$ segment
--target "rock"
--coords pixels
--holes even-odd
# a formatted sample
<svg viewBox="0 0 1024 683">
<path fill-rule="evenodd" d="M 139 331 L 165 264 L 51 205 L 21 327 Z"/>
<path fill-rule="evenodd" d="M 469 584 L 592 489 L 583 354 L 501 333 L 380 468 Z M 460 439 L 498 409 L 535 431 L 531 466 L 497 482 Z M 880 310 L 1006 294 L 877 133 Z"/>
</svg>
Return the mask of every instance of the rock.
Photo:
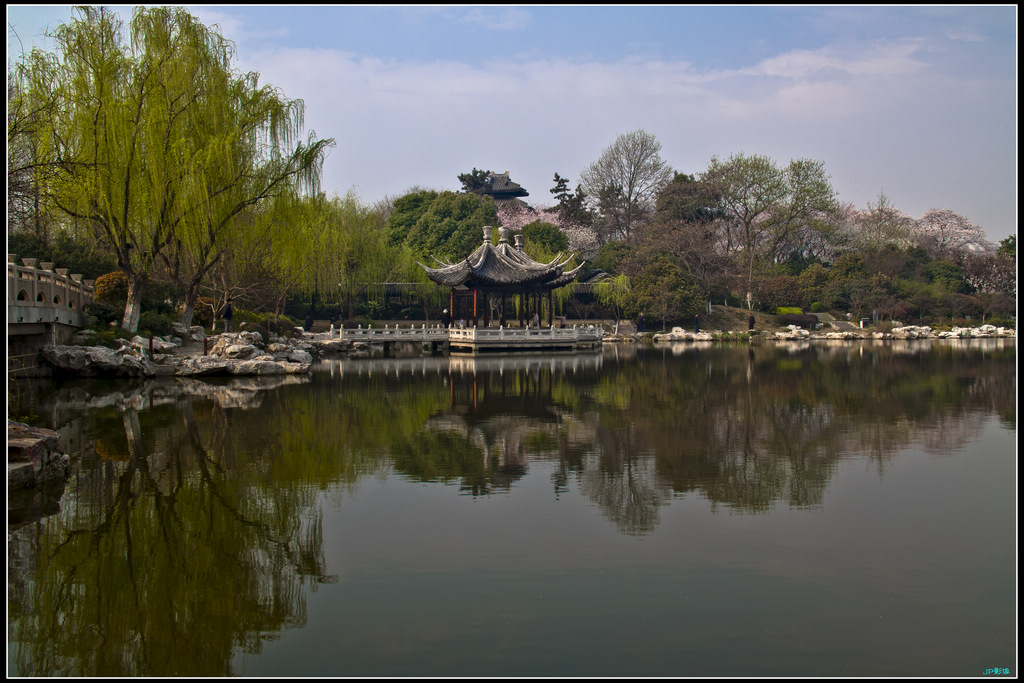
<svg viewBox="0 0 1024 683">
<path fill-rule="evenodd" d="M 218 341 L 218 345 L 211 351 L 211 355 L 219 355 L 226 359 L 245 360 L 251 359 L 258 354 L 258 349 L 254 346 L 247 344 L 227 344 L 223 346 Z"/>
<path fill-rule="evenodd" d="M 175 376 L 198 376 L 221 375 L 231 374 L 229 371 L 229 362 L 223 359 L 207 356 L 199 356 L 197 357 L 187 357 L 183 359 L 177 365 L 174 372 Z"/>
<path fill-rule="evenodd" d="M 36 428 L 8 420 L 8 488 L 20 488 L 55 479 L 66 477 L 69 469 L 70 457 L 61 451 L 58 434 L 50 430 Z"/>
<path fill-rule="evenodd" d="M 809 331 L 795 325 L 790 325 L 787 330 L 775 331 L 775 339 L 786 340 L 793 340 L 808 339 L 812 336 Z"/>
<path fill-rule="evenodd" d="M 153 337 L 152 341 L 139 335 L 137 335 L 130 340 L 132 346 L 140 349 L 147 350 L 152 349 L 154 353 L 168 353 L 172 351 L 176 345 L 159 337 Z"/>
<path fill-rule="evenodd" d="M 58 370 L 70 374 L 91 377 L 107 376 L 120 377 L 140 377 L 151 376 L 155 374 L 153 366 L 144 350 L 125 347 L 116 350 L 103 347 L 63 346 L 45 346 L 41 354 L 44 360 Z"/>
<path fill-rule="evenodd" d="M 670 333 L 656 334 L 651 337 L 655 342 L 669 341 L 667 342 L 690 341 L 715 341 L 715 336 L 710 332 L 690 332 L 680 327 L 674 327 Z"/>
<path fill-rule="evenodd" d="M 270 360 L 244 360 L 237 363 L 229 365 L 229 370 L 232 375 L 266 375 L 287 374 L 288 370 L 285 364 L 280 363 Z"/>
<path fill-rule="evenodd" d="M 290 362 L 304 364 L 311 364 L 313 360 L 312 355 L 306 351 L 302 350 L 295 350 L 287 354 L 287 360 Z"/>
</svg>

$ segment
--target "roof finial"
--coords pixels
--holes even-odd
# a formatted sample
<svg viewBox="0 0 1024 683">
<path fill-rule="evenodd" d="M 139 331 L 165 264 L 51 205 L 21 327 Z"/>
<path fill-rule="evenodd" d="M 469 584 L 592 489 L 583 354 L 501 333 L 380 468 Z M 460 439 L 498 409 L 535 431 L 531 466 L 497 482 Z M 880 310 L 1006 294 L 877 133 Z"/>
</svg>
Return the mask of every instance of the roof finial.
<svg viewBox="0 0 1024 683">
<path fill-rule="evenodd" d="M 499 228 L 499 243 L 507 243 L 508 241 L 509 229 L 503 226 Z"/>
<path fill-rule="evenodd" d="M 491 238 L 492 226 L 483 226 L 483 234 L 484 242 L 490 242 Z"/>
</svg>

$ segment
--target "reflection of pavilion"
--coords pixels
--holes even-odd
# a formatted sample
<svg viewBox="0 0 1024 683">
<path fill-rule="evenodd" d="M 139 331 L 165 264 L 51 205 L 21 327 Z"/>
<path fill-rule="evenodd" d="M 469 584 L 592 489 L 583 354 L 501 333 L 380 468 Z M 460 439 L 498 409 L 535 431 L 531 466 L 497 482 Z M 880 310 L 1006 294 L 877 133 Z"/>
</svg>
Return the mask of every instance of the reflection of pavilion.
<svg viewBox="0 0 1024 683">
<path fill-rule="evenodd" d="M 484 456 L 484 469 L 496 473 L 518 473 L 517 477 L 525 473 L 528 460 L 532 458 L 560 458 L 567 447 L 594 442 L 594 427 L 580 420 L 571 409 L 558 401 L 554 389 L 560 377 L 598 371 L 601 361 L 600 353 L 578 356 L 452 357 L 449 376 L 451 410 L 428 419 L 424 428 L 429 431 L 454 433 Z"/>
<path fill-rule="evenodd" d="M 533 314 L 542 315 L 542 297 L 547 296 L 548 324 L 553 322 L 552 291 L 574 281 L 582 265 L 570 271 L 565 270 L 574 255 L 564 256 L 560 254 L 546 264 L 533 261 L 523 250 L 521 234 L 516 235 L 516 246 L 509 244 L 509 229 L 499 227 L 499 244 L 491 244 L 491 226 L 485 226 L 482 245 L 462 262 L 454 263 L 438 260 L 441 268 L 430 268 L 420 263 L 430 279 L 439 285 L 450 288 L 450 308 L 454 319 L 464 319 L 471 322 L 471 327 L 477 328 L 482 308 L 483 327 L 489 327 L 492 298 L 499 299 L 499 326 L 506 326 L 506 298 L 519 296 L 522 300 L 519 309 L 519 324 L 522 328 Z"/>
</svg>

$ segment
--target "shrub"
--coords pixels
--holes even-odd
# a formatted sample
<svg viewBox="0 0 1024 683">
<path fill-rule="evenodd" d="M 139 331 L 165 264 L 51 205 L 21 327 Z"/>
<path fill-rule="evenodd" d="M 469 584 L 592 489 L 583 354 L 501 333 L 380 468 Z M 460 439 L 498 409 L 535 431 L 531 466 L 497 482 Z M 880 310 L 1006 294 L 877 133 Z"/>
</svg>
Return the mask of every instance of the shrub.
<svg viewBox="0 0 1024 683">
<path fill-rule="evenodd" d="M 778 307 L 775 311 L 777 315 L 783 315 L 788 314 L 799 315 L 803 314 L 803 310 L 798 307 Z"/>
<path fill-rule="evenodd" d="M 808 314 L 796 314 L 788 313 L 776 316 L 778 323 L 783 326 L 796 325 L 805 329 L 814 329 L 818 322 L 818 317 Z"/>
<path fill-rule="evenodd" d="M 111 323 L 120 324 L 122 320 L 124 311 L 123 301 L 120 305 L 105 303 L 95 301 L 88 305 L 87 311 L 90 317 L 92 327 L 99 329 L 106 329 Z"/>
<path fill-rule="evenodd" d="M 89 341 L 90 345 L 99 346 L 103 346 L 108 348 L 117 349 L 123 346 L 122 341 L 126 342 L 131 336 L 123 329 L 114 327 L 105 329 L 98 330 L 94 338 Z"/>
<path fill-rule="evenodd" d="M 99 303 L 110 304 L 119 304 L 123 307 L 127 299 L 128 291 L 128 284 L 127 279 L 123 272 L 116 271 L 102 275 L 96 279 L 94 286 L 94 300 Z"/>
<path fill-rule="evenodd" d="M 823 311 L 824 307 L 821 302 L 817 302 L 812 303 L 809 310 L 813 313 L 818 313 Z"/>
<path fill-rule="evenodd" d="M 166 313 L 162 313 L 155 311 L 144 311 L 139 315 L 138 328 L 139 334 L 143 336 L 149 335 L 162 336 L 169 334 L 172 326 L 176 319 L 173 315 Z"/>
</svg>

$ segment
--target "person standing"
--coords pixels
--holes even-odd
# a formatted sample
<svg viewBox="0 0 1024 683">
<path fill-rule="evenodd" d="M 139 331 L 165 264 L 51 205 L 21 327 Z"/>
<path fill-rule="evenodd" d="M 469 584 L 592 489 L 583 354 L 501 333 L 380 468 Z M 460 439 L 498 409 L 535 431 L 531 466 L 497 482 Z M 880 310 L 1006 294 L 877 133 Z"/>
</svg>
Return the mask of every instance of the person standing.
<svg viewBox="0 0 1024 683">
<path fill-rule="evenodd" d="M 226 303 L 221 312 L 220 316 L 224 321 L 224 332 L 230 332 L 233 315 L 232 299 L 228 298 Z"/>
<path fill-rule="evenodd" d="M 755 316 L 751 312 L 748 319 L 748 328 L 749 332 L 753 332 L 755 328 Z"/>
<path fill-rule="evenodd" d="M 640 313 L 638 317 L 637 324 L 637 329 L 639 333 L 644 333 L 646 328 L 644 314 Z"/>
</svg>

